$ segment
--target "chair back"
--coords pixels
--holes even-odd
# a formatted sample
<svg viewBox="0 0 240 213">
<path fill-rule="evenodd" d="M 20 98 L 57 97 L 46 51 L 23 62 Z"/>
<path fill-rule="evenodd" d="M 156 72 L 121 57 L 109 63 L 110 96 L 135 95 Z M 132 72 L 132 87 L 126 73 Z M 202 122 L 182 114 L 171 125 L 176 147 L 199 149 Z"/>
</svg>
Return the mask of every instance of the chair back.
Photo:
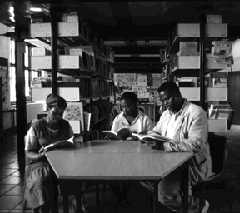
<svg viewBox="0 0 240 213">
<path fill-rule="evenodd" d="M 225 167 L 227 160 L 227 138 L 223 136 L 213 134 L 209 134 L 208 137 L 208 141 L 210 149 L 210 153 L 212 160 L 212 168 L 213 172 L 217 175 L 221 175 L 224 173 Z"/>
</svg>

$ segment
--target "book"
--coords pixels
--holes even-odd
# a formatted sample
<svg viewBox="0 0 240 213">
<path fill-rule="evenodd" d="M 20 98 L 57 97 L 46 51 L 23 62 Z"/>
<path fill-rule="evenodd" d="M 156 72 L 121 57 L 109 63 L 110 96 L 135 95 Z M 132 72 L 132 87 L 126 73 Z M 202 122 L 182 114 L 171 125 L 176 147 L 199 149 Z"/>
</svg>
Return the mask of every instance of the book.
<svg viewBox="0 0 240 213">
<path fill-rule="evenodd" d="M 66 140 L 62 140 L 64 141 L 58 141 L 48 145 L 44 147 L 44 150 L 48 151 L 52 151 L 51 150 L 63 147 L 68 147 L 73 146 L 73 142 Z"/>
<path fill-rule="evenodd" d="M 90 131 L 91 117 L 92 113 L 84 112 L 83 112 L 84 126 L 84 130 L 86 131 Z"/>
<path fill-rule="evenodd" d="M 167 137 L 163 136 L 157 132 L 155 131 L 150 131 L 146 134 L 134 133 L 132 133 L 132 136 L 134 136 L 138 138 L 140 140 L 144 142 L 151 141 L 156 141 L 157 143 L 160 142 L 172 141 L 173 140 Z"/>
<path fill-rule="evenodd" d="M 112 140 L 127 140 L 128 137 L 132 137 L 132 133 L 130 129 L 126 127 L 124 127 L 122 128 L 116 132 L 112 131 L 103 131 L 104 134 L 111 137 Z"/>
</svg>

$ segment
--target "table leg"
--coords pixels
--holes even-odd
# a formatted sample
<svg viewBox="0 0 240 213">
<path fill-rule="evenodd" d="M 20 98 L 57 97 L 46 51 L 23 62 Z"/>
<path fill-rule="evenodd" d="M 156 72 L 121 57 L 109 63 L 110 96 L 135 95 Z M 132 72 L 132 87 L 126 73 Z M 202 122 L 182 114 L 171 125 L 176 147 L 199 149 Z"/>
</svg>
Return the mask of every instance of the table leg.
<svg viewBox="0 0 240 213">
<path fill-rule="evenodd" d="M 103 197 L 102 201 L 105 202 L 105 195 L 106 187 L 106 183 L 103 183 Z"/>
<path fill-rule="evenodd" d="M 153 199 L 153 212 L 156 213 L 157 212 L 158 200 L 158 182 L 154 182 L 154 186 Z"/>
<path fill-rule="evenodd" d="M 69 213 L 68 199 L 68 197 L 64 191 L 63 198 L 63 212 L 65 213 Z"/>
<path fill-rule="evenodd" d="M 189 168 L 188 164 L 186 164 L 183 169 L 182 182 L 183 199 L 183 213 L 188 213 L 188 199 L 189 193 L 188 195 L 189 191 Z"/>
<path fill-rule="evenodd" d="M 97 212 L 100 212 L 99 203 L 99 183 L 96 183 L 96 200 Z"/>
</svg>

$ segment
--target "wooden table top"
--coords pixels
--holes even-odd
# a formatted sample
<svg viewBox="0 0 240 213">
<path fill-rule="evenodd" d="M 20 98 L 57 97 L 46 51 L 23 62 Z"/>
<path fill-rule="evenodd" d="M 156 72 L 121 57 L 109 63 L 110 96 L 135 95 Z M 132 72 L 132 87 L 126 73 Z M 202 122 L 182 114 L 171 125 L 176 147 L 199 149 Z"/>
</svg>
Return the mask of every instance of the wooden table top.
<svg viewBox="0 0 240 213">
<path fill-rule="evenodd" d="M 159 180 L 181 165 L 194 155 L 192 152 L 167 152 L 152 150 L 150 146 L 143 145 L 138 141 L 116 141 L 100 140 L 98 141 L 92 141 L 77 145 L 77 147 L 60 149 L 48 152 L 47 153 L 47 157 L 56 174 L 59 179 L 86 180 Z"/>
</svg>

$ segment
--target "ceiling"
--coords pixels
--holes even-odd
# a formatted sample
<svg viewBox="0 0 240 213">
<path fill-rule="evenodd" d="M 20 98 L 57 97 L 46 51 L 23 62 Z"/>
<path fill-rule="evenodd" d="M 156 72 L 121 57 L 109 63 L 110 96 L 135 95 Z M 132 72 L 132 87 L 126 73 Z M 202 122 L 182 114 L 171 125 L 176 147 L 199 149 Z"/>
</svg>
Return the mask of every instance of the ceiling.
<svg viewBox="0 0 240 213">
<path fill-rule="evenodd" d="M 240 31 L 240 2 L 236 1 L 211 1 L 207 0 L 203 1 L 161 1 L 149 2 L 145 1 L 141 2 L 134 1 L 128 2 L 82 2 L 75 0 L 65 1 L 67 0 L 63 0 L 58 5 L 62 10 L 76 12 L 83 18 L 93 30 L 97 31 L 107 45 L 112 47 L 117 55 L 129 54 L 134 56 L 130 59 L 128 57 L 116 59 L 119 60 L 128 61 L 135 60 L 137 54 L 154 54 L 156 57 L 146 57 L 144 60 L 148 61 L 159 62 L 159 57 L 158 59 L 155 54 L 159 54 L 159 49 L 162 49 L 166 47 L 168 33 L 172 31 L 176 25 L 177 22 L 198 22 L 201 11 L 206 14 L 221 14 L 223 23 L 228 23 L 228 33 L 229 37 L 240 37 Z M 12 15 L 7 12 L 12 3 L 11 1 L 0 3 L 0 21 L 11 26 L 12 22 L 9 18 Z M 40 5 L 39 1 L 31 1 L 25 2 L 22 11 L 25 16 L 29 17 L 30 13 L 27 9 L 32 5 L 39 5 L 44 6 L 49 9 L 52 1 L 42 0 Z"/>
</svg>

